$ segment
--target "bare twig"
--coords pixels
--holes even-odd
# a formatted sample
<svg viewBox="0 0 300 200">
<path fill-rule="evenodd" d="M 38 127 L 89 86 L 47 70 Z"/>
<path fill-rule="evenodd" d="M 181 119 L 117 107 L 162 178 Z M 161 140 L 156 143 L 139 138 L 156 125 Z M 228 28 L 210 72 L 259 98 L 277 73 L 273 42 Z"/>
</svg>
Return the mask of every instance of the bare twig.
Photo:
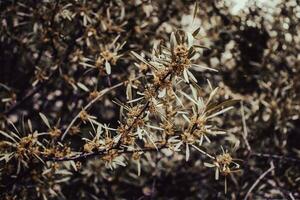
<svg viewBox="0 0 300 200">
<path fill-rule="evenodd" d="M 245 116 L 243 103 L 241 100 L 241 111 L 242 117 L 243 129 L 243 133 L 242 135 L 246 145 L 247 149 L 250 153 L 251 150 L 251 147 L 249 143 L 247 138 L 248 134 L 248 130 L 247 129 Z"/>
<path fill-rule="evenodd" d="M 251 153 L 252 158 L 253 156 L 258 157 L 267 158 L 276 160 L 280 160 L 293 162 L 300 163 L 300 159 L 298 158 L 297 158 L 281 155 L 268 154 L 262 153 Z"/>
<path fill-rule="evenodd" d="M 275 168 L 273 162 L 270 163 L 270 168 L 258 177 L 258 178 L 250 188 L 246 194 L 246 197 L 245 195 L 244 200 L 247 200 L 249 196 L 254 189 L 263 178 Z"/>
<path fill-rule="evenodd" d="M 103 156 L 109 151 L 116 148 L 112 147 L 114 148 L 112 148 L 108 150 L 106 149 L 99 151 L 87 153 L 83 153 L 77 154 L 73 156 L 57 158 L 55 157 L 47 157 L 43 159 L 46 161 L 60 162 L 65 161 L 77 161 L 83 159 L 85 159 L 97 156 Z M 139 149 L 131 150 L 118 150 L 118 153 L 123 154 L 129 154 L 137 152 L 148 152 L 157 151 L 157 149 L 155 148 L 150 147 L 148 148 Z M 160 150 L 166 148 L 166 145 L 162 145 L 163 146 L 157 148 Z"/>
</svg>

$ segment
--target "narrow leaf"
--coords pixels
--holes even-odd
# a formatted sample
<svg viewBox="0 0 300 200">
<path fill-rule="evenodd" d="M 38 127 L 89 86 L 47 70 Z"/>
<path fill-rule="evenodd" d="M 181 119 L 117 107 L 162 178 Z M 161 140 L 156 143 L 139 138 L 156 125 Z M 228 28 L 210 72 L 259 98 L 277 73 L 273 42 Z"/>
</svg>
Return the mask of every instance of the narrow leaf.
<svg viewBox="0 0 300 200">
<path fill-rule="evenodd" d="M 89 89 L 83 84 L 79 82 L 78 81 L 77 86 L 86 92 L 89 92 Z"/>
<path fill-rule="evenodd" d="M 111 73 L 111 66 L 109 62 L 107 61 L 106 60 L 105 65 L 106 72 L 109 76 Z"/>
<path fill-rule="evenodd" d="M 48 128 L 52 128 L 50 126 L 50 124 L 47 118 L 43 113 L 39 113 L 40 116 L 45 124 Z"/>
</svg>

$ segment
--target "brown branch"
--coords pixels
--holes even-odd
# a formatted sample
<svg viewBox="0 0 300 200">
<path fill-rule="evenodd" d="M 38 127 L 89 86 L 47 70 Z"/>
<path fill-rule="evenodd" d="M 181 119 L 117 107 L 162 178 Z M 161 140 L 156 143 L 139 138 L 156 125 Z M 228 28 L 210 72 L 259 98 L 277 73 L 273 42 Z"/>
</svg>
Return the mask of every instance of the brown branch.
<svg viewBox="0 0 300 200">
<path fill-rule="evenodd" d="M 277 160 L 289 161 L 291 162 L 300 163 L 300 159 L 298 158 L 291 157 L 282 155 L 269 154 L 261 153 L 251 153 L 250 157 L 256 157 L 265 158 Z"/>
<path fill-rule="evenodd" d="M 145 111 L 149 108 L 150 102 L 149 100 L 148 100 L 142 109 L 139 113 L 135 118 L 131 125 L 130 125 L 126 131 L 126 135 L 127 134 L 131 131 L 134 126 L 134 125 L 140 118 Z M 162 79 L 161 81 L 164 81 L 168 76 L 172 74 L 172 73 L 170 70 Z M 121 138 L 117 144 L 116 143 L 116 148 L 119 148 L 121 144 Z M 160 86 L 159 84 L 157 87 L 156 85 L 155 92 L 157 92 L 159 90 Z"/>
<path fill-rule="evenodd" d="M 57 157 L 45 157 L 44 160 L 45 161 L 61 162 L 64 161 L 76 161 L 84 159 L 86 159 L 97 156 L 101 157 L 105 155 L 111 150 L 115 149 L 116 148 L 112 148 L 108 150 L 105 149 L 100 151 L 99 151 L 87 153 L 81 153 L 73 156 L 67 157 L 55 158 Z M 147 148 L 132 150 L 125 150 L 117 149 L 119 154 L 129 154 L 137 152 L 150 152 L 157 151 L 163 149 L 167 147 L 166 145 L 162 145 L 162 146 L 156 149 L 151 147 Z"/>
<path fill-rule="evenodd" d="M 253 190 L 263 178 L 275 168 L 273 163 L 271 161 L 270 168 L 258 177 L 258 178 L 250 188 L 246 194 L 246 197 L 245 195 L 244 200 L 247 200 Z"/>
<path fill-rule="evenodd" d="M 133 151 L 125 150 L 119 150 L 121 145 L 121 138 L 118 143 L 113 147 L 107 150 L 105 149 L 100 151 L 88 153 L 83 153 L 73 156 L 69 157 L 57 158 L 46 158 L 46 161 L 66 161 L 71 160 L 75 161 L 83 159 L 85 159 L 96 156 L 102 156 L 104 155 L 111 150 L 115 149 L 121 151 L 118 153 L 131 153 L 139 151 L 156 151 L 159 149 L 165 148 L 166 144 L 163 145 L 159 148 L 145 148 L 138 150 L 131 150 Z M 83 108 L 85 110 L 87 109 L 97 101 L 106 93 L 112 89 L 120 86 L 124 84 L 124 82 L 111 87 L 104 90 L 92 101 Z M 147 101 L 147 102 L 134 120 L 132 124 L 130 125 L 126 131 L 127 133 L 131 131 L 134 125 L 137 121 L 142 115 L 149 107 L 151 101 Z M 78 113 L 74 119 L 71 122 L 66 130 L 62 136 L 61 140 L 63 140 L 68 132 L 71 126 L 75 123 L 76 119 L 78 119 L 80 113 Z M 163 82 L 168 76 L 172 74 L 170 70 L 162 79 Z M 155 92 L 159 91 L 160 86 L 155 87 Z"/>
<path fill-rule="evenodd" d="M 241 105 L 242 122 L 243 126 L 243 132 L 242 136 L 245 142 L 247 150 L 250 152 L 251 152 L 251 147 L 247 138 L 248 136 L 248 132 L 246 122 L 244 108 L 242 100 L 240 103 Z"/>
</svg>

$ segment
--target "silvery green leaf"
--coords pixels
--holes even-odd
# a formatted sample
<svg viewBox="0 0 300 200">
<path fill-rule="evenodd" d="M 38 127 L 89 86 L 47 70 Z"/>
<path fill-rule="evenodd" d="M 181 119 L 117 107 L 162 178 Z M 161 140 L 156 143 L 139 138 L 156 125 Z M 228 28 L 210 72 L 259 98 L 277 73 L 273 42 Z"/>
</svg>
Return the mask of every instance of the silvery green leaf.
<svg viewBox="0 0 300 200">
<path fill-rule="evenodd" d="M 111 44 L 112 47 L 117 41 L 120 37 L 120 35 L 118 35 L 113 41 Z"/>
<path fill-rule="evenodd" d="M 102 134 L 103 130 L 102 132 L 102 125 L 98 125 L 96 132 L 96 138 L 99 139 L 101 134 Z"/>
<path fill-rule="evenodd" d="M 84 69 L 86 67 L 95 68 L 95 66 L 88 63 L 82 62 L 78 63 L 81 65 L 83 65 Z"/>
<path fill-rule="evenodd" d="M 208 83 L 210 89 L 213 90 L 213 88 L 211 82 L 210 83 L 209 79 L 207 79 L 207 83 Z"/>
<path fill-rule="evenodd" d="M 211 113 L 219 109 L 223 109 L 222 108 L 231 106 L 238 102 L 240 102 L 240 100 L 236 99 L 234 99 L 236 100 L 230 99 L 216 105 L 212 104 L 211 105 L 207 105 L 206 109 L 206 113 L 207 112 Z"/>
<path fill-rule="evenodd" d="M 193 86 L 191 83 L 190 86 L 194 99 L 197 99 L 197 91 Z"/>
<path fill-rule="evenodd" d="M 123 157 L 121 156 L 117 157 L 114 159 L 114 161 L 115 163 L 121 166 L 125 167 L 126 166 L 126 162 L 125 164 Z M 113 167 L 116 168 L 116 166 Z"/>
<path fill-rule="evenodd" d="M 182 141 L 181 141 L 177 143 L 174 148 L 174 151 L 180 151 L 180 148 L 183 143 Z"/>
<path fill-rule="evenodd" d="M 126 94 L 127 100 L 132 100 L 132 86 L 130 82 L 127 84 L 126 90 Z"/>
<path fill-rule="evenodd" d="M 198 70 L 200 68 L 201 69 L 213 71 L 217 72 L 219 71 L 213 68 L 208 67 L 195 64 L 192 64 L 192 66 L 196 71 L 198 67 Z"/>
<path fill-rule="evenodd" d="M 211 168 L 214 168 L 216 166 L 210 163 L 204 162 L 204 166 Z"/>
<path fill-rule="evenodd" d="M 12 157 L 14 153 L 14 152 L 5 154 L 1 157 L 0 156 L 0 161 L 5 160 L 6 163 L 9 162 L 9 161 Z"/>
<path fill-rule="evenodd" d="M 53 170 L 50 168 L 47 169 L 42 172 L 42 175 L 45 175 L 51 172 Z"/>
<path fill-rule="evenodd" d="M 56 174 L 65 175 L 72 175 L 72 173 L 70 171 L 66 170 L 62 169 L 64 170 L 58 170 L 54 173 Z"/>
<path fill-rule="evenodd" d="M 216 159 L 214 157 L 202 150 L 196 146 L 192 144 L 191 146 L 193 147 L 201 153 L 207 156 L 212 159 Z"/>
<path fill-rule="evenodd" d="M 152 126 L 154 125 L 147 124 L 146 126 L 152 129 L 160 130 L 163 131 L 164 129 L 157 126 Z"/>
<path fill-rule="evenodd" d="M 13 122 L 8 119 L 8 123 L 13 127 L 16 132 L 16 133 L 20 135 L 20 133 L 16 127 Z M 19 139 L 21 138 L 13 132 L 11 130 L 11 134 L 15 137 Z"/>
<path fill-rule="evenodd" d="M 150 134 L 145 130 L 144 131 L 149 139 L 156 149 L 158 152 L 158 148 Z"/>
<path fill-rule="evenodd" d="M 217 167 L 215 170 L 215 180 L 218 180 L 219 178 L 219 169 Z"/>
<path fill-rule="evenodd" d="M 1 102 L 4 102 L 2 103 L 8 102 L 12 100 L 12 98 L 3 98 L 2 97 Z"/>
<path fill-rule="evenodd" d="M 183 107 L 184 107 L 184 106 L 181 100 L 175 92 L 174 91 L 174 95 L 178 103 Z"/>
<path fill-rule="evenodd" d="M 118 136 L 114 137 L 113 141 L 115 142 L 113 143 L 118 143 L 122 136 L 120 133 Z"/>
<path fill-rule="evenodd" d="M 135 52 L 133 51 L 131 51 L 131 54 L 138 59 L 138 60 L 151 67 L 154 67 L 148 62 L 141 56 Z"/>
<path fill-rule="evenodd" d="M 188 32 L 187 33 L 187 38 L 188 48 L 191 48 L 192 47 L 194 42 L 194 38 L 192 34 Z"/>
<path fill-rule="evenodd" d="M 137 166 L 138 176 L 142 175 L 141 174 L 141 164 L 139 159 L 137 162 Z"/>
<path fill-rule="evenodd" d="M 190 123 L 190 121 L 188 117 L 184 114 L 182 115 L 185 120 L 189 123 Z"/>
<path fill-rule="evenodd" d="M 211 143 L 210 139 L 208 138 L 206 134 L 204 134 L 204 137 L 208 143 Z"/>
<path fill-rule="evenodd" d="M 211 101 L 216 94 L 219 88 L 217 86 L 210 94 L 210 95 L 206 103 L 206 105 L 209 105 Z"/>
<path fill-rule="evenodd" d="M 196 103 L 197 107 L 197 113 L 200 113 L 204 110 L 205 106 L 203 101 L 202 98 L 199 97 L 197 101 L 197 105 Z"/>
<path fill-rule="evenodd" d="M 70 177 L 65 177 L 65 178 L 62 178 L 54 181 L 55 183 L 64 183 L 64 182 L 68 182 L 70 180 Z M 53 195 L 57 195 L 57 193 L 54 194 Z M 53 190 L 52 190 L 53 191 Z M 53 192 L 52 192 L 53 193 Z"/>
<path fill-rule="evenodd" d="M 203 137 L 204 139 L 203 134 L 201 134 L 199 142 L 199 146 L 202 146 L 203 142 Z"/>
<path fill-rule="evenodd" d="M 30 132 L 33 132 L 31 120 L 29 118 L 28 121 L 27 121 Z"/>
<path fill-rule="evenodd" d="M 184 69 L 183 74 L 184 78 L 187 83 L 189 83 L 189 77 L 188 79 L 187 69 Z"/>
<path fill-rule="evenodd" d="M 209 119 L 215 117 L 228 111 L 229 110 L 233 109 L 235 107 L 230 106 L 232 107 L 228 107 L 217 112 L 207 117 L 207 119 Z"/>
<path fill-rule="evenodd" d="M 140 98 L 133 99 L 129 101 L 126 102 L 128 103 L 133 103 L 141 100 L 145 98 L 144 97 L 140 97 Z"/>
<path fill-rule="evenodd" d="M 162 88 L 164 89 L 160 90 L 158 96 L 159 98 L 163 98 L 166 94 L 166 88 Z"/>
<path fill-rule="evenodd" d="M 69 163 L 71 167 L 72 167 L 74 171 L 78 171 L 78 169 L 77 169 L 75 161 L 71 160 L 71 161 L 65 163 Z"/>
<path fill-rule="evenodd" d="M 105 63 L 105 67 L 107 74 L 109 74 L 110 76 L 111 72 L 111 66 L 109 62 L 107 60 Z"/>
<path fill-rule="evenodd" d="M 177 45 L 176 37 L 175 36 L 174 32 L 172 32 L 170 37 L 170 41 L 171 51 L 173 55 L 174 49 Z"/>
<path fill-rule="evenodd" d="M 78 81 L 77 86 L 86 92 L 89 92 L 89 89 L 83 84 L 79 82 Z"/>
<path fill-rule="evenodd" d="M 51 128 L 49 122 L 47 118 L 43 113 L 39 113 L 40 116 L 45 124 L 48 128 Z"/>
<path fill-rule="evenodd" d="M 197 80 L 192 73 L 188 70 L 186 70 L 189 76 L 193 81 L 197 83 Z"/>
<path fill-rule="evenodd" d="M 137 127 L 137 131 L 136 132 L 138 136 L 139 139 L 142 139 L 142 129 L 139 128 L 141 127 Z"/>
<path fill-rule="evenodd" d="M 195 100 L 185 93 L 181 91 L 179 92 L 183 95 L 195 104 L 197 104 L 197 102 Z"/>
<path fill-rule="evenodd" d="M 186 161 L 188 161 L 190 156 L 190 152 L 188 143 L 186 143 Z"/>
<path fill-rule="evenodd" d="M 217 135 L 222 135 L 226 134 L 226 131 L 214 130 L 206 130 L 206 131 L 208 134 L 216 136 Z"/>
</svg>

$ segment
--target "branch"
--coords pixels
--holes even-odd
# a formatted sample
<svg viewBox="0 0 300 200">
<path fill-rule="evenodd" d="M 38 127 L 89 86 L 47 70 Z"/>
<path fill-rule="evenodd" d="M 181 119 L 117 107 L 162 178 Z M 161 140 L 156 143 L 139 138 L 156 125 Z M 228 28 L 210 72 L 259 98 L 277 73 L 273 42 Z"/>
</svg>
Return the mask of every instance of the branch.
<svg viewBox="0 0 300 200">
<path fill-rule="evenodd" d="M 242 101 L 240 102 L 241 106 L 242 121 L 243 127 L 243 132 L 242 136 L 244 140 L 248 151 L 251 152 L 251 147 L 247 138 L 248 134 L 248 130 L 247 129 L 245 115 L 243 102 Z"/>
<path fill-rule="evenodd" d="M 254 183 L 248 191 L 244 199 L 245 200 L 247 200 L 249 196 L 253 190 L 263 178 L 275 168 L 273 163 L 271 161 L 270 165 L 271 165 L 269 169 L 259 176 L 259 177 Z"/>
<path fill-rule="evenodd" d="M 84 158 L 84 159 L 95 156 L 101 156 L 105 155 L 108 151 L 115 149 L 119 150 L 119 149 L 121 145 L 121 138 L 118 143 L 113 147 L 107 150 L 105 149 L 100 151 L 88 153 L 82 153 L 71 157 L 57 158 L 50 158 L 47 160 L 56 161 L 79 160 Z M 100 99 L 103 95 L 112 90 L 124 84 L 126 82 L 123 82 L 109 88 L 107 88 L 101 91 L 99 95 L 84 107 L 83 110 L 87 109 Z M 136 122 L 148 108 L 150 104 L 150 101 L 147 101 L 143 108 L 130 126 L 128 127 L 127 132 L 131 131 L 131 130 Z M 70 123 L 65 131 L 62 136 L 61 141 L 63 141 L 65 137 L 69 130 L 75 122 L 78 118 L 79 118 L 81 110 Z M 157 151 L 157 149 L 155 148 L 143 148 L 145 149 L 129 151 L 127 150 L 121 150 L 120 153 L 131 153 L 139 151 Z M 163 82 L 168 76 L 172 74 L 170 70 L 162 79 Z M 158 91 L 160 87 L 158 85 L 155 89 L 156 93 Z M 166 147 L 166 145 L 163 145 L 160 149 Z M 137 79 L 140 77 L 136 78 Z"/>
<path fill-rule="evenodd" d="M 61 141 L 63 141 L 66 135 L 75 122 L 79 117 L 82 110 L 86 111 L 89 107 L 90 107 L 96 102 L 103 96 L 107 93 L 114 89 L 115 89 L 127 83 L 129 81 L 127 80 L 125 81 L 124 81 L 108 88 L 104 89 L 103 90 L 99 92 L 98 96 L 91 101 L 79 112 L 78 113 L 70 123 L 64 132 L 61 138 Z M 135 78 L 132 80 L 136 80 L 142 77 L 140 77 L 140 76 Z"/>
<path fill-rule="evenodd" d="M 252 153 L 250 156 L 256 157 L 269 158 L 277 160 L 283 160 L 293 162 L 300 163 L 300 159 L 298 158 L 290 157 L 282 155 L 264 154 L 266 153 Z"/>
<path fill-rule="evenodd" d="M 126 131 L 126 134 L 128 134 L 132 129 L 134 125 L 140 118 L 145 111 L 149 108 L 150 103 L 149 99 L 145 104 L 141 111 L 140 111 Z M 169 70 L 168 73 L 163 77 L 161 81 L 165 81 L 165 80 L 168 76 L 172 74 L 171 70 L 170 72 Z M 121 138 L 118 143 L 115 145 L 117 149 L 118 148 L 119 148 L 121 144 Z M 159 85 L 155 88 L 155 92 L 156 92 L 160 89 L 160 85 Z"/>
<path fill-rule="evenodd" d="M 103 156 L 108 152 L 111 150 L 115 149 L 116 148 L 112 148 L 107 150 L 105 149 L 100 151 L 87 153 L 81 153 L 73 156 L 67 157 L 58 158 L 54 157 L 45 157 L 44 160 L 45 161 L 61 162 L 64 161 L 76 161 L 93 157 L 98 156 L 102 157 Z M 152 147 L 140 149 L 132 150 L 118 150 L 118 153 L 123 154 L 129 154 L 137 152 L 148 152 L 157 151 L 163 149 L 167 147 L 166 145 L 163 145 L 157 149 Z"/>
</svg>

